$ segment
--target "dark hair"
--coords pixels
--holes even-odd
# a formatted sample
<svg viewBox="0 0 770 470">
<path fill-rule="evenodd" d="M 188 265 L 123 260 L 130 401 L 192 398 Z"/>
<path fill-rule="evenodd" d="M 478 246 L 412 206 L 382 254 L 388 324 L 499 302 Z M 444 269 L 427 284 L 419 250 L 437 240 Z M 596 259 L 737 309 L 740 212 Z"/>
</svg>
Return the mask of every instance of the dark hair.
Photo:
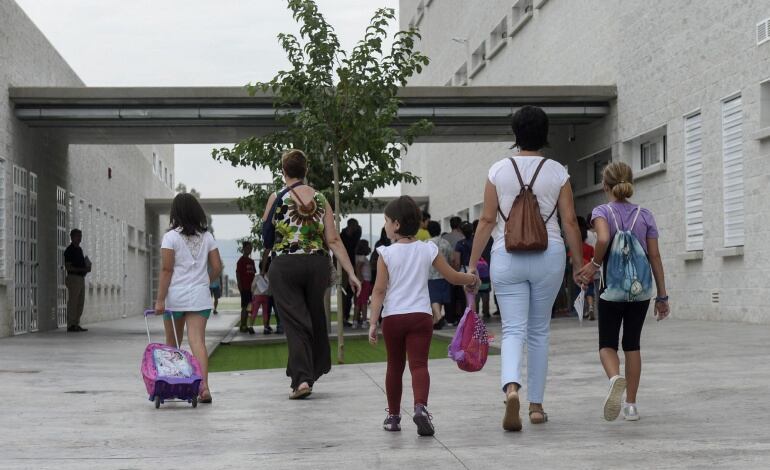
<svg viewBox="0 0 770 470">
<path fill-rule="evenodd" d="M 360 225 L 356 218 L 351 218 L 347 220 L 346 226 L 349 227 L 359 227 Z"/>
<path fill-rule="evenodd" d="M 424 221 L 431 219 L 431 215 L 426 211 L 423 211 L 422 214 L 421 220 Z"/>
<path fill-rule="evenodd" d="M 460 228 L 465 238 L 470 240 L 473 236 L 474 232 L 472 224 L 468 222 L 464 222 L 461 226 Z"/>
<path fill-rule="evenodd" d="M 458 216 L 455 216 L 451 217 L 449 223 L 450 223 L 450 227 L 453 231 L 454 230 L 459 228 L 462 222 L 462 219 Z"/>
<path fill-rule="evenodd" d="M 283 170 L 287 177 L 300 179 L 305 178 L 307 171 L 307 158 L 302 150 L 294 149 L 290 149 L 283 153 L 281 160 L 281 165 Z"/>
<path fill-rule="evenodd" d="M 261 259 L 259 264 L 259 268 L 261 273 L 267 273 L 269 270 L 271 262 L 271 257 L 268 256 Z"/>
<path fill-rule="evenodd" d="M 427 226 L 427 229 L 431 237 L 436 237 L 440 235 L 441 233 L 441 225 L 436 221 L 430 221 Z"/>
<path fill-rule="evenodd" d="M 592 218 L 592 213 L 589 213 L 586 218 L 587 224 L 587 225 L 589 228 L 593 227 Z"/>
<path fill-rule="evenodd" d="M 251 241 L 247 240 L 246 240 L 242 242 L 242 247 L 244 248 L 248 246 L 253 248 L 253 245 Z"/>
<path fill-rule="evenodd" d="M 371 253 L 371 249 L 370 249 L 368 240 L 364 239 L 360 239 L 362 240 L 359 240 L 356 246 L 356 250 L 355 254 L 357 255 L 361 255 L 365 256 L 370 254 Z"/>
<path fill-rule="evenodd" d="M 397 232 L 400 235 L 408 237 L 414 236 L 418 231 L 420 227 L 421 215 L 420 210 L 414 200 L 408 196 L 401 196 L 387 204 L 384 210 L 384 214 L 394 222 L 398 222 L 400 226 Z"/>
<path fill-rule="evenodd" d="M 375 247 L 384 246 L 389 246 L 391 245 L 391 241 L 387 236 L 387 234 L 384 227 L 381 230 L 381 235 L 379 239 L 375 244 Z"/>
<path fill-rule="evenodd" d="M 82 231 L 79 229 L 75 229 L 77 228 L 70 230 L 70 238 L 72 238 L 76 235 L 82 235 Z"/>
<path fill-rule="evenodd" d="M 548 145 L 547 139 L 549 128 L 549 121 L 545 112 L 540 108 L 532 106 L 524 106 L 517 111 L 513 116 L 511 125 L 515 138 L 515 144 L 520 150 L 537 151 Z"/>
<path fill-rule="evenodd" d="M 197 199 L 191 193 L 180 193 L 175 196 L 172 202 L 170 214 L 170 230 L 181 228 L 181 233 L 185 235 L 193 235 L 205 232 L 208 230 L 206 214 Z"/>
</svg>

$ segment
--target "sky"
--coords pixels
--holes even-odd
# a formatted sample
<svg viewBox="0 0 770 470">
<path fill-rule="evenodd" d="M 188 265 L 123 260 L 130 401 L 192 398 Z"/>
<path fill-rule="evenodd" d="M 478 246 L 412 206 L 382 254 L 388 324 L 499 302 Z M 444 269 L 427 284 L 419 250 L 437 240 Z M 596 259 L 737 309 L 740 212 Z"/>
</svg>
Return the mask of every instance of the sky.
<svg viewBox="0 0 770 470">
<path fill-rule="evenodd" d="M 282 32 L 299 32 L 283 0 L 15 0 L 88 86 L 241 86 L 250 82 L 267 81 L 288 64 L 275 36 Z M 220 164 L 210 159 L 211 148 L 227 144 L 209 145 L 176 145 L 175 180 L 197 189 L 203 197 L 235 197 L 241 194 L 234 184 L 240 178 L 254 181 L 269 180 L 267 173 Z M 318 8 L 335 28 L 343 48 L 349 51 L 362 36 L 369 20 L 377 8 L 390 7 L 397 10 L 399 0 L 317 0 Z M 248 232 L 249 222 L 245 216 L 215 216 L 213 222 L 218 238 L 239 238 Z M 398 29 L 395 21 L 391 26 L 391 35 Z M 372 229 L 378 234 L 381 223 Z"/>
</svg>

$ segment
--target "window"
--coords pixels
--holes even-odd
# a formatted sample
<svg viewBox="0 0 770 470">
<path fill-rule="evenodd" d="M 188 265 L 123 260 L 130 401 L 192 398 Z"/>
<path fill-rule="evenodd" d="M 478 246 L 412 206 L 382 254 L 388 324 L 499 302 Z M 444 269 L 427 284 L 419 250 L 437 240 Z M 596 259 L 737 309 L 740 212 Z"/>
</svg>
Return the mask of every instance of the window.
<svg viewBox="0 0 770 470">
<path fill-rule="evenodd" d="M 653 140 L 642 142 L 640 146 L 641 170 L 665 161 L 666 143 L 666 136 L 664 135 Z"/>
<path fill-rule="evenodd" d="M 768 18 L 758 23 L 757 24 L 757 45 L 760 45 L 766 42 L 770 41 L 770 18 Z"/>
<path fill-rule="evenodd" d="M 491 32 L 488 42 L 489 46 L 489 51 L 487 55 L 487 59 L 491 59 L 495 55 L 507 44 L 508 32 L 508 18 L 506 15 Z"/>
<path fill-rule="evenodd" d="M 486 64 L 486 43 L 482 42 L 478 48 L 474 51 L 471 57 L 471 68 L 470 77 L 475 76 Z"/>
<path fill-rule="evenodd" d="M 152 153 L 153 161 L 153 174 L 157 174 L 158 162 L 158 158 L 156 153 L 154 152 Z"/>
<path fill-rule="evenodd" d="M 511 35 L 512 35 L 519 31 L 523 26 L 533 15 L 533 7 L 532 0 L 518 0 L 514 5 L 512 9 L 512 28 Z"/>
<path fill-rule="evenodd" d="M 723 202 L 724 224 L 724 247 L 743 246 L 745 238 L 743 160 L 743 129 L 742 100 L 741 95 L 722 102 L 722 144 L 723 166 Z"/>
<path fill-rule="evenodd" d="M 607 157 L 598 159 L 593 161 L 592 170 L 593 168 L 593 185 L 597 185 L 602 184 L 603 178 L 603 172 L 605 167 L 609 164 L 610 160 L 609 154 Z"/>
<path fill-rule="evenodd" d="M 770 128 L 770 79 L 769 79 L 761 83 L 760 88 L 760 128 Z"/>
<path fill-rule="evenodd" d="M 165 169 L 164 167 L 164 181 L 166 185 L 169 185 L 169 174 L 167 166 Z"/>
<path fill-rule="evenodd" d="M 170 172 L 169 175 L 169 187 L 173 189 L 174 188 L 174 184 L 173 173 Z"/>
<path fill-rule="evenodd" d="M 686 251 L 702 251 L 704 244 L 703 209 L 704 200 L 703 181 L 702 136 L 702 121 L 701 112 L 685 117 L 684 127 L 685 201 Z"/>
<path fill-rule="evenodd" d="M 457 71 L 454 76 L 454 86 L 466 86 L 468 83 L 468 72 L 467 63 L 464 63 Z"/>
<path fill-rule="evenodd" d="M 0 158 L 0 278 L 6 278 L 6 229 L 7 225 L 6 220 L 6 161 Z"/>
<path fill-rule="evenodd" d="M 163 164 L 162 160 L 159 160 L 157 174 L 160 181 L 163 181 Z"/>
</svg>

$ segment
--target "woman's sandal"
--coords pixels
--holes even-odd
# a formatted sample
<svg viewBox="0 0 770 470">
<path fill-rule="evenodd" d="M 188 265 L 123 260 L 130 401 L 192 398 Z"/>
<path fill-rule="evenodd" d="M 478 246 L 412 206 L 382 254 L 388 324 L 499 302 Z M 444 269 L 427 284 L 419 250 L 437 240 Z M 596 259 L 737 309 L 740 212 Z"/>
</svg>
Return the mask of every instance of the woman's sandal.
<svg viewBox="0 0 770 470">
<path fill-rule="evenodd" d="M 502 424 L 503 429 L 507 431 L 521 431 L 522 427 L 522 423 L 519 415 L 520 407 L 519 393 L 514 391 L 507 394 L 505 404 L 506 405 L 505 412 Z"/>
<path fill-rule="evenodd" d="M 295 390 L 290 394 L 289 399 L 295 400 L 302 399 L 303 399 L 309 396 L 312 392 L 312 387 L 305 387 L 303 388 L 299 388 Z"/>
<path fill-rule="evenodd" d="M 203 393 L 199 393 L 198 402 L 204 404 L 211 404 L 213 400 L 210 391 L 206 388 Z"/>
<path fill-rule="evenodd" d="M 530 422 L 533 424 L 542 424 L 548 421 L 548 416 L 546 412 L 542 409 L 530 409 L 529 412 Z M 542 418 L 533 418 L 533 413 L 537 413 L 542 415 Z"/>
</svg>

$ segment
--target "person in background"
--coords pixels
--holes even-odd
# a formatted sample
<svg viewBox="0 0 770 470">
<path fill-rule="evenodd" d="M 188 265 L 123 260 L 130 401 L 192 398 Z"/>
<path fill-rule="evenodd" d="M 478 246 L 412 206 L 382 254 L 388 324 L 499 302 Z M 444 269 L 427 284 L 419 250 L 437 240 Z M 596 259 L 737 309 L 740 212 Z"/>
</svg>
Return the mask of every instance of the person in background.
<svg viewBox="0 0 770 470">
<path fill-rule="evenodd" d="M 368 240 L 360 240 L 356 249 L 355 268 L 356 274 L 361 282 L 361 289 L 356 299 L 355 308 L 355 319 L 356 323 L 354 328 L 363 328 L 367 318 L 368 305 L 372 287 L 370 262 L 368 256 L 371 251 Z"/>
<path fill-rule="evenodd" d="M 457 243 L 465 238 L 465 237 L 461 230 L 462 220 L 459 216 L 454 216 L 450 218 L 450 225 L 451 231 L 441 236 L 449 243 L 453 250 Z M 451 263 L 452 261 L 451 256 L 447 261 Z"/>
<path fill-rule="evenodd" d="M 239 332 L 247 332 L 247 320 L 251 306 L 252 296 L 251 288 L 256 272 L 256 266 L 254 261 L 250 256 L 252 252 L 252 243 L 248 241 L 244 241 L 242 245 L 242 255 L 237 262 L 236 271 L 236 278 L 241 300 L 241 316 L 239 328 Z"/>
<path fill-rule="evenodd" d="M 466 273 L 472 249 L 474 232 L 472 224 L 468 222 L 462 222 L 460 229 L 464 238 L 456 243 L 451 264 L 454 269 Z M 463 315 L 466 307 L 466 298 L 463 288 L 455 286 L 453 290 L 453 305 L 454 309 L 452 322 L 456 327 Z"/>
<path fill-rule="evenodd" d="M 270 326 L 271 304 L 269 282 L 267 277 L 270 261 L 270 257 L 263 257 L 259 266 L 260 271 L 254 278 L 252 285 L 252 305 L 251 314 L 248 321 L 247 330 L 251 335 L 255 334 L 253 326 L 260 308 L 262 309 L 263 327 L 263 335 L 273 334 L 273 330 Z"/>
<path fill-rule="evenodd" d="M 385 229 L 383 228 L 381 231 L 381 236 L 376 243 L 375 241 L 374 250 L 371 254 L 370 258 L 370 262 L 372 277 L 372 287 L 376 281 L 377 261 L 379 257 L 379 252 L 376 250 L 381 246 L 390 246 L 391 240 L 387 236 Z"/>
<path fill-rule="evenodd" d="M 212 280 L 209 286 L 211 295 L 213 299 L 213 303 L 214 307 L 213 312 L 214 315 L 218 314 L 218 304 L 222 294 L 221 279 L 221 275 Z"/>
<path fill-rule="evenodd" d="M 475 310 L 478 314 L 480 301 L 482 306 L 484 321 L 491 320 L 490 309 L 491 279 L 489 273 L 489 265 L 491 257 L 491 251 L 494 239 L 490 237 L 479 261 L 478 272 L 481 282 L 478 293 L 475 300 Z M 472 222 L 474 238 L 478 227 L 479 220 L 477 219 Z M 499 307 L 493 314 L 499 315 Z M 497 307 L 497 301 L 495 296 L 494 300 Z"/>
<path fill-rule="evenodd" d="M 161 265 L 155 311 L 157 315 L 164 315 L 164 325 L 167 345 L 172 346 L 181 345 L 186 324 L 190 347 L 201 368 L 201 379 L 199 395 L 201 403 L 211 403 L 212 399 L 208 383 L 208 355 L 205 339 L 206 324 L 212 309 L 212 301 L 209 289 L 212 280 L 220 275 L 222 270 L 222 263 L 219 252 L 212 234 L 208 231 L 206 215 L 196 197 L 188 193 L 179 193 L 173 200 L 170 215 L 170 229 L 164 234 L 161 245 Z"/>
<path fill-rule="evenodd" d="M 362 230 L 358 221 L 354 218 L 350 218 L 347 222 L 346 227 L 341 231 L 340 236 L 349 260 L 353 262 L 355 259 L 357 247 L 362 235 Z M 349 281 L 346 271 L 338 269 L 338 271 L 342 271 L 343 311 L 343 321 L 344 327 L 352 327 L 350 320 L 350 314 L 355 298 L 348 290 Z"/>
<path fill-rule="evenodd" d="M 82 248 L 80 246 L 82 239 L 82 231 L 78 229 L 73 229 L 70 233 L 71 243 L 66 249 L 64 253 L 64 264 L 67 275 L 65 279 L 65 283 L 68 293 L 67 304 L 68 332 L 84 332 L 89 330 L 80 326 L 80 320 L 84 309 L 85 293 L 85 277 L 91 270 L 91 265 L 87 257 L 84 257 Z"/>
<path fill-rule="evenodd" d="M 598 270 L 592 282 L 589 283 L 586 292 L 586 299 L 588 306 L 588 319 L 593 322 L 596 318 L 596 314 L 598 307 L 596 300 L 596 295 L 599 291 L 600 276 Z M 597 235 L 592 222 L 591 221 L 591 214 L 589 214 L 587 218 L 587 233 L 584 243 L 589 245 L 591 248 L 591 258 L 593 258 L 596 244 L 597 242 Z"/>
<path fill-rule="evenodd" d="M 428 225 L 431 220 L 431 215 L 427 212 L 422 212 L 422 219 L 419 230 L 418 230 L 416 235 L 416 239 L 420 241 L 426 241 L 431 238 L 430 234 L 427 229 Z"/>
<path fill-rule="evenodd" d="M 428 283 L 428 288 L 432 312 L 433 316 L 434 330 L 441 330 L 446 323 L 442 309 L 449 308 L 451 297 L 451 286 L 435 267 L 431 266 Z M 439 222 L 431 221 L 428 225 L 428 230 L 432 237 L 429 242 L 434 244 L 438 249 L 438 253 L 449 263 L 452 258 L 454 250 L 447 240 L 440 236 L 441 228 Z"/>
</svg>

